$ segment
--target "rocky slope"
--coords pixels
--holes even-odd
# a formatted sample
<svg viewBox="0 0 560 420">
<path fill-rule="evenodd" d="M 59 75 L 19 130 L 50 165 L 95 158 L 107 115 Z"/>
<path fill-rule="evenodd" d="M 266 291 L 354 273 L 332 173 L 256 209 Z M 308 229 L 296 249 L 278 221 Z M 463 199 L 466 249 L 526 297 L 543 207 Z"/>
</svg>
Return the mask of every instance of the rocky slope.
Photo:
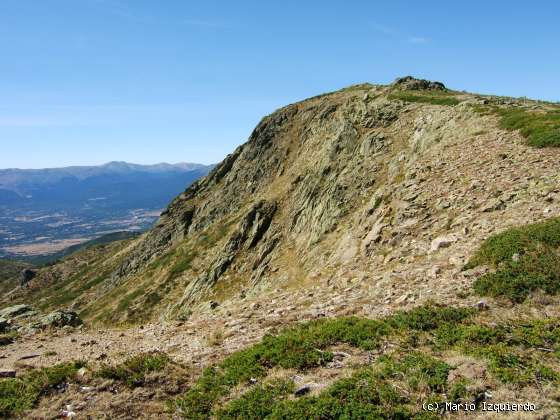
<svg viewBox="0 0 560 420">
<path fill-rule="evenodd" d="M 502 128 L 500 110 L 537 113 L 558 113 L 558 105 L 524 100 L 490 97 L 450 91 L 440 83 L 404 78 L 389 86 L 359 85 L 287 106 L 262 119 L 248 140 L 205 177 L 174 200 L 150 232 L 92 264 L 88 262 L 68 264 L 80 285 L 65 302 L 88 319 L 112 322 L 184 317 L 207 306 L 239 301 L 244 297 L 278 289 L 327 287 L 334 282 L 352 280 L 378 288 L 386 303 L 405 303 L 458 293 L 465 275 L 460 271 L 475 246 L 495 231 L 558 214 L 560 165 L 555 148 L 532 148 L 518 131 Z M 53 268 L 36 278 L 46 307 L 52 306 L 44 289 L 44 277 L 52 277 Z M 24 300 L 30 291 L 13 295 L 12 301 Z"/>
</svg>

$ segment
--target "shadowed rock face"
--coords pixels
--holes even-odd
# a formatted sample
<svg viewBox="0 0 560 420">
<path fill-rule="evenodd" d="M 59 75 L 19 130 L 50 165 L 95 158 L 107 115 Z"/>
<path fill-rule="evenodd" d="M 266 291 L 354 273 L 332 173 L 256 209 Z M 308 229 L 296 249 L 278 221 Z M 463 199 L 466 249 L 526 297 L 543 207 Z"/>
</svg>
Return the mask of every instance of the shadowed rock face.
<svg viewBox="0 0 560 420">
<path fill-rule="evenodd" d="M 22 270 L 20 277 L 20 285 L 22 286 L 26 286 L 36 275 L 36 271 L 31 269 L 25 268 L 27 269 Z"/>
<path fill-rule="evenodd" d="M 237 220 L 237 226 L 221 248 L 212 252 L 218 255 L 209 265 L 205 272 L 187 287 L 186 296 L 193 298 L 203 287 L 210 288 L 240 255 L 250 267 L 252 283 L 257 283 L 265 273 L 267 264 L 277 252 L 278 245 L 291 244 L 297 247 L 296 253 L 303 252 L 335 229 L 342 217 L 350 211 L 365 189 L 373 188 L 377 178 L 383 176 L 383 156 L 389 154 L 392 141 L 382 132 L 397 120 L 402 104 L 384 99 L 374 100 L 367 97 L 371 85 L 366 85 L 356 91 L 308 101 L 288 106 L 263 119 L 246 143 L 229 156 L 205 178 L 191 186 L 168 207 L 155 227 L 135 248 L 114 275 L 115 281 L 138 272 L 157 255 L 163 253 L 171 246 L 188 240 L 215 224 L 230 218 Z M 366 98 L 355 96 L 358 92 L 366 94 Z"/>
</svg>

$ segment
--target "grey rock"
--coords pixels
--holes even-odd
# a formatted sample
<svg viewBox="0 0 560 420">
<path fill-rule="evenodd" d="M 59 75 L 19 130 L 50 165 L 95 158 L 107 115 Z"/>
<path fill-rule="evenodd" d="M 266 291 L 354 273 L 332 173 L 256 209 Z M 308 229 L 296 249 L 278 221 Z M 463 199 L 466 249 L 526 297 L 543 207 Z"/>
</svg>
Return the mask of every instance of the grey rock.
<svg viewBox="0 0 560 420">
<path fill-rule="evenodd" d="M 411 76 L 404 76 L 406 77 L 397 78 L 392 85 L 400 87 L 407 90 L 447 90 L 444 84 L 440 82 L 434 81 L 430 81 L 423 79 L 417 79 Z"/>
<path fill-rule="evenodd" d="M 454 237 L 448 236 L 442 236 L 444 237 L 439 237 L 435 239 L 431 242 L 431 251 L 436 251 L 442 248 L 446 248 L 451 246 L 456 240 Z"/>
<path fill-rule="evenodd" d="M 477 302 L 476 306 L 478 310 L 482 311 L 484 310 L 488 310 L 489 308 L 489 306 L 486 301 L 482 300 L 478 302 Z"/>
<path fill-rule="evenodd" d="M 309 394 L 312 390 L 320 388 L 321 388 L 325 385 L 323 385 L 315 383 L 308 383 L 298 387 L 294 393 L 294 395 L 298 397 L 303 396 Z"/>
<path fill-rule="evenodd" d="M 28 354 L 26 355 L 20 356 L 18 360 L 26 360 L 34 358 L 37 358 L 41 356 L 40 354 Z"/>
<path fill-rule="evenodd" d="M 311 392 L 312 388 L 310 385 L 311 384 L 305 384 L 305 385 L 298 387 L 294 393 L 295 396 L 303 396 Z"/>
<path fill-rule="evenodd" d="M 481 207 L 481 212 L 490 212 L 504 209 L 505 207 L 505 203 L 499 199 L 492 199 L 488 201 Z"/>
<path fill-rule="evenodd" d="M 79 317 L 75 312 L 67 311 L 60 311 L 55 311 L 43 317 L 40 322 L 43 326 L 50 327 L 58 327 L 71 326 L 75 327 L 83 324 L 82 320 Z"/>
<path fill-rule="evenodd" d="M 15 317 L 26 313 L 32 311 L 32 307 L 28 305 L 22 304 L 18 305 L 17 305 L 6 308 L 0 311 L 0 318 L 10 319 Z"/>
</svg>

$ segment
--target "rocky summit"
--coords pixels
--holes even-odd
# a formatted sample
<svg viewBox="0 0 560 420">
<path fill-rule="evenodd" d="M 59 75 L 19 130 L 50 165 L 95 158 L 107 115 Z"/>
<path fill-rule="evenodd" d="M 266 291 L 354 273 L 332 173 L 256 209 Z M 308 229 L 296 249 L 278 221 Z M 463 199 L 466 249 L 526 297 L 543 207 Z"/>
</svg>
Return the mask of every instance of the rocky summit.
<svg viewBox="0 0 560 420">
<path fill-rule="evenodd" d="M 558 301 L 550 272 L 543 268 L 537 286 L 508 286 L 511 290 L 524 287 L 522 299 L 485 284 L 498 268 L 559 245 L 547 236 L 530 250 L 527 244 L 539 235 L 524 236 L 523 230 L 511 235 L 525 238 L 507 260 L 490 259 L 494 248 L 483 248 L 503 232 L 526 228 L 541 232 L 538 222 L 547 223 L 560 215 L 560 106 L 554 103 L 457 92 L 440 83 L 408 77 L 387 85 L 360 84 L 288 105 L 263 118 L 246 141 L 204 177 L 190 186 L 170 204 L 150 231 L 138 238 L 88 248 L 53 265 L 35 270 L 34 277 L 0 297 L 0 308 L 26 304 L 51 315 L 49 323 L 65 328 L 25 329 L 2 348 L 1 368 L 16 369 L 22 353 L 38 354 L 34 368 L 89 359 L 88 375 L 62 381 L 72 383 L 67 396 L 78 404 L 67 409 L 59 395 L 25 407 L 40 414 L 60 410 L 125 418 L 127 412 L 156 417 L 165 411 L 165 401 L 173 400 L 173 414 L 189 418 L 313 418 L 316 407 L 337 398 L 336 380 L 358 374 L 371 381 L 373 389 L 392 389 L 394 400 L 369 401 L 371 407 L 391 406 L 386 418 L 421 415 L 423 397 L 468 402 L 494 399 L 535 402 L 543 419 L 558 413 L 553 389 L 558 382 L 558 329 L 543 319 L 558 317 Z M 520 368 L 502 365 L 500 342 L 548 357 L 550 361 L 525 360 Z M 511 319 L 524 319 L 549 329 L 532 344 L 521 338 Z M 295 333 L 309 359 L 289 358 L 282 343 L 293 338 Z M 417 374 L 415 365 L 438 378 L 423 385 L 396 383 Z M 246 409 L 251 397 L 272 411 L 253 416 Z M 397 353 L 401 348 L 419 349 L 420 344 L 432 349 L 427 354 Z M 250 359 L 246 375 L 227 370 Z M 374 366 L 369 374 L 353 372 L 353 365 Z M 217 366 L 216 377 L 200 371 L 208 366 Z M 197 393 L 216 397 L 204 406 Z M 523 383 L 515 382 L 515 374 L 532 376 Z M 554 252 L 550 252 L 550 267 L 559 267 Z M 271 383 L 271 368 L 283 384 Z M 137 366 L 162 366 L 149 372 Z M 113 397 L 112 390 L 122 387 L 122 395 Z M 426 312 L 434 324 L 422 324 Z M 133 357 L 149 357 L 147 365 L 140 362 Z M 345 336 L 335 322 L 344 322 Z M 269 360 L 256 370 L 257 360 Z M 459 332 L 448 336 L 450 325 Z"/>
</svg>

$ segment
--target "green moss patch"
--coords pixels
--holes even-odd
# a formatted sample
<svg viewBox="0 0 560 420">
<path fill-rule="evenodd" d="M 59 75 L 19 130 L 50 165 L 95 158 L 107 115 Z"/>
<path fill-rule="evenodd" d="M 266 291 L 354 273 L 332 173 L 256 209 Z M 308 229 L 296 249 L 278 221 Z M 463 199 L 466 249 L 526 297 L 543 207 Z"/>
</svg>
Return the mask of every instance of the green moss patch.
<svg viewBox="0 0 560 420">
<path fill-rule="evenodd" d="M 391 100 L 400 100 L 413 103 L 425 103 L 435 105 L 453 106 L 459 104 L 460 100 L 456 98 L 453 94 L 448 91 L 425 91 L 420 92 L 402 91 L 397 91 L 392 93 L 387 97 Z"/>
<path fill-rule="evenodd" d="M 74 377 L 79 369 L 86 364 L 79 362 L 63 364 L 30 372 L 19 378 L 0 379 L 0 417 L 9 418 L 22 413 L 24 411 L 33 408 L 41 396 L 70 380 Z"/>
<path fill-rule="evenodd" d="M 482 264 L 488 264 L 494 267 L 495 271 L 487 274 L 478 279 L 474 284 L 475 291 L 480 294 L 494 297 L 503 296 L 514 302 L 523 302 L 534 290 L 541 290 L 550 294 L 558 294 L 560 290 L 560 218 L 553 218 L 544 222 L 528 225 L 524 227 L 509 229 L 491 237 L 484 242 L 465 268 L 472 268 Z"/>
</svg>

